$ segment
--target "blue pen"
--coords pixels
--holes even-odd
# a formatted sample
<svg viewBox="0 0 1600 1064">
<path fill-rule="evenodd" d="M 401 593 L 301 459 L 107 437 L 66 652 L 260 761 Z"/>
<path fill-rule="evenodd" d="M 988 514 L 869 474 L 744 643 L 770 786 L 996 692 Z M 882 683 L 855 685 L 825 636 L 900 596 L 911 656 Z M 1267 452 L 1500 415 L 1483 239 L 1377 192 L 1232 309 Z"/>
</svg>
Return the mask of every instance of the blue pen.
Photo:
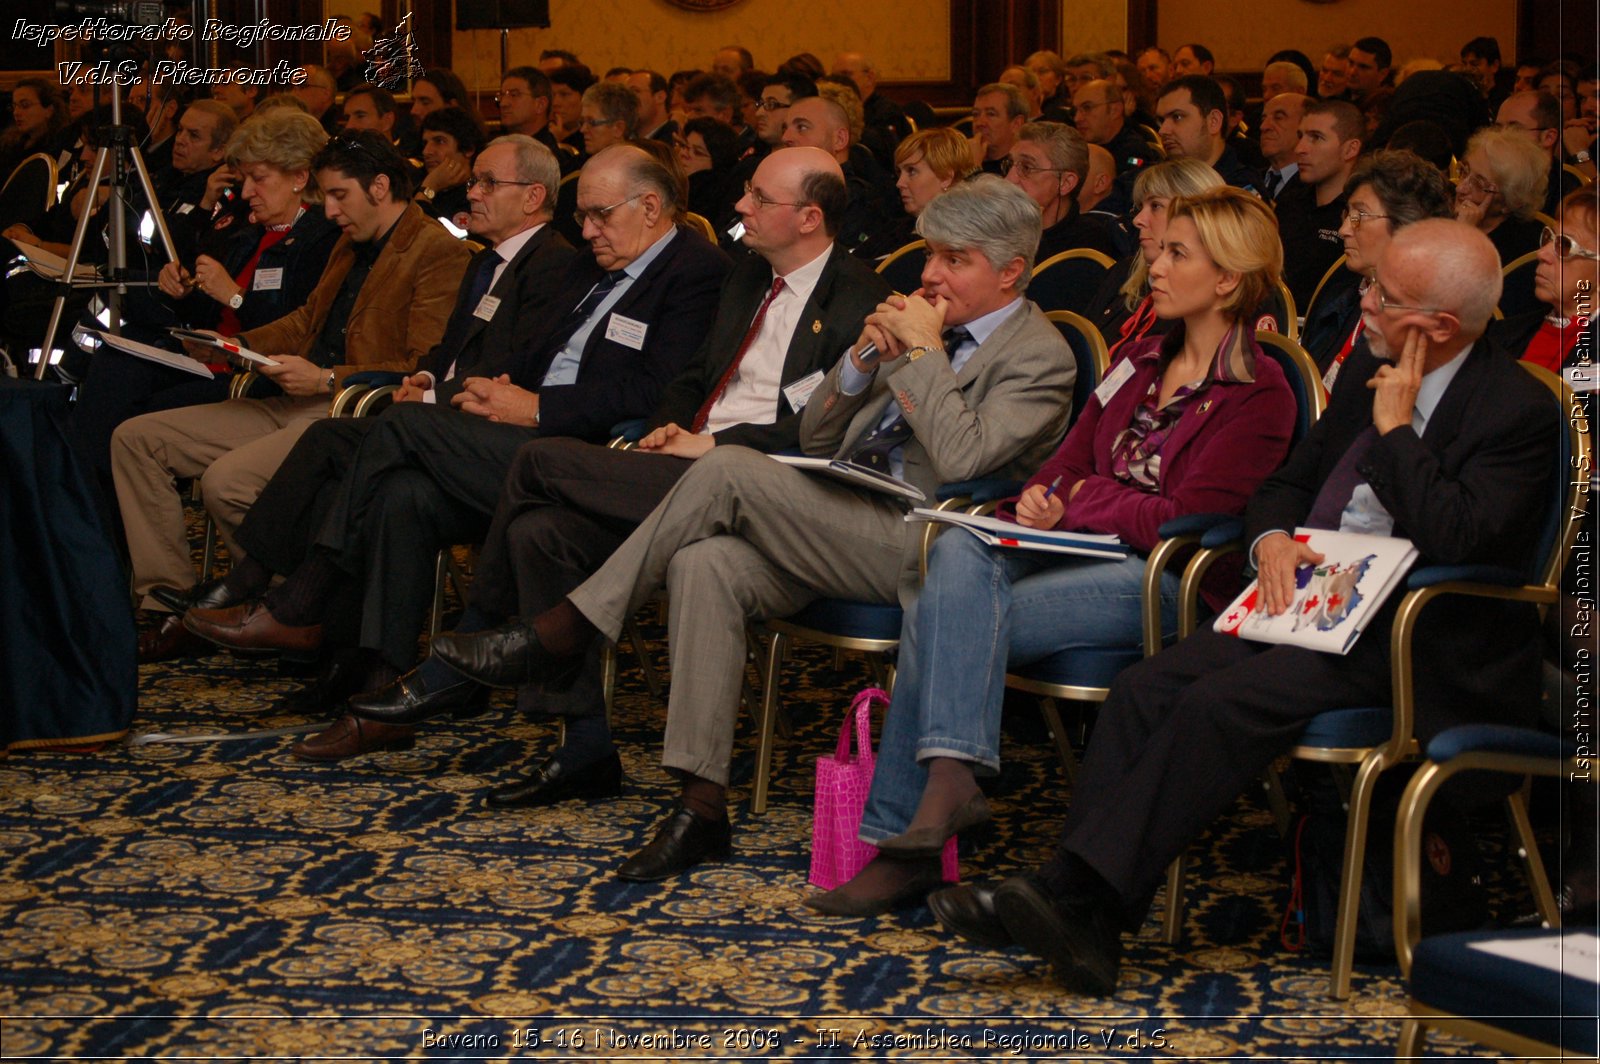
<svg viewBox="0 0 1600 1064">
<path fill-rule="evenodd" d="M 1062 478 L 1059 474 L 1051 483 L 1047 489 L 1045 499 L 1048 500 L 1054 495 L 1060 484 Z"/>
</svg>

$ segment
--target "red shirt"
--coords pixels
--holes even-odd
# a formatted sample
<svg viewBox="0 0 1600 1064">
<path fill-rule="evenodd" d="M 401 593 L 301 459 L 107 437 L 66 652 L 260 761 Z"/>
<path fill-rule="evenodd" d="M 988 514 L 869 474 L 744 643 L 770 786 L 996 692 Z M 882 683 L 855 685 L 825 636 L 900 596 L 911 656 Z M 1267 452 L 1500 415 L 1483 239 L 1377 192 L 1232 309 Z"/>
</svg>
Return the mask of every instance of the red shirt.
<svg viewBox="0 0 1600 1064">
<path fill-rule="evenodd" d="M 1530 341 L 1521 358 L 1559 374 L 1566 355 L 1576 341 L 1577 319 L 1570 320 L 1564 328 L 1550 318 L 1546 318 Z"/>
</svg>

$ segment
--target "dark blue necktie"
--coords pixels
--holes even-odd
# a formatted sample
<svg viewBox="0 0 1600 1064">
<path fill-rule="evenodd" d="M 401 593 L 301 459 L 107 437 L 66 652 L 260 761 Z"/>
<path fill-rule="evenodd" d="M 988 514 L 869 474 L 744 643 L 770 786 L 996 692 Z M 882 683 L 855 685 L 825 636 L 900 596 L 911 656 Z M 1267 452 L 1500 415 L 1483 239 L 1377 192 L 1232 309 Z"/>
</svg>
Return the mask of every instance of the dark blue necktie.
<svg viewBox="0 0 1600 1064">
<path fill-rule="evenodd" d="M 492 249 L 485 249 L 474 256 L 473 265 L 474 273 L 472 283 L 469 289 L 466 304 L 469 312 L 475 312 L 478 305 L 484 295 L 489 291 L 495 271 L 501 259 L 498 253 Z"/>
<path fill-rule="evenodd" d="M 1355 437 L 1320 489 L 1312 508 L 1305 520 L 1304 527 L 1338 530 L 1341 525 L 1342 514 L 1350 502 L 1356 488 L 1366 480 L 1357 467 L 1378 437 L 1375 426 L 1369 426 Z"/>
<path fill-rule="evenodd" d="M 552 351 L 560 351 L 582 325 L 590 318 L 596 309 L 613 290 L 628 276 L 624 269 L 607 272 L 588 294 L 562 321 L 550 338 L 548 349 Z"/>
<path fill-rule="evenodd" d="M 890 456 L 913 435 L 913 430 L 904 416 L 904 411 L 896 405 L 892 408 L 897 412 L 891 421 L 880 421 L 880 425 L 867 435 L 849 457 L 850 461 L 887 474 L 892 472 Z M 944 331 L 942 338 L 946 354 L 953 359 L 961 345 L 972 339 L 970 332 L 962 325 Z"/>
</svg>

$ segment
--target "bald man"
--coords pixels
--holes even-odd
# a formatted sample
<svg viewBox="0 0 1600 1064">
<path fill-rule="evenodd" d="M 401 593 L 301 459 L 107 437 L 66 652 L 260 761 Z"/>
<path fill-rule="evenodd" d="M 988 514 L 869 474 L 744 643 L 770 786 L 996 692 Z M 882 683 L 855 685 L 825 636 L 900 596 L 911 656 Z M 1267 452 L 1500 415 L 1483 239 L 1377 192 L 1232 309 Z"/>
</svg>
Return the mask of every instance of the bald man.
<svg viewBox="0 0 1600 1064">
<path fill-rule="evenodd" d="M 829 98 L 820 95 L 800 99 L 791 104 L 781 142 L 786 147 L 813 147 L 828 153 L 840 167 L 846 186 L 848 199 L 837 229 L 837 242 L 852 254 L 873 258 L 892 250 L 905 241 L 897 239 L 895 221 L 902 212 L 897 195 L 891 200 L 880 186 L 853 166 L 850 156 L 851 139 L 848 116 L 842 106 Z"/>
<path fill-rule="evenodd" d="M 862 96 L 865 124 L 868 130 L 879 132 L 875 138 L 864 133 L 863 138 L 876 153 L 882 145 L 889 151 L 880 157 L 879 162 L 886 166 L 892 162 L 893 148 L 911 132 L 909 121 L 901 107 L 878 92 L 879 74 L 872 60 L 860 52 L 849 51 L 839 53 L 834 59 L 831 74 L 849 77 Z"/>
<path fill-rule="evenodd" d="M 1379 259 L 1363 304 L 1368 342 L 1349 357 L 1323 418 L 1249 503 L 1244 524 L 1268 611 L 1279 614 L 1291 603 L 1296 566 L 1323 560 L 1292 535 L 1299 526 L 1408 537 L 1421 553 L 1414 568 L 1478 564 L 1521 566 L 1536 555 L 1555 465 L 1562 414 L 1550 394 L 1482 335 L 1500 295 L 1499 257 L 1485 235 L 1455 220 L 1430 219 L 1402 228 Z M 993 888 L 962 886 L 934 894 L 929 903 L 944 926 L 978 942 L 1012 942 L 1050 962 L 1058 978 L 1074 991 L 1104 996 L 1116 988 L 1124 930 L 1138 926 L 1167 867 L 1273 760 L 1293 747 L 1310 717 L 1333 708 L 1392 704 L 1389 630 L 1401 593 L 1393 595 L 1346 656 L 1236 638 L 1206 629 L 1121 674 L 1114 682 L 1083 761 L 1057 852 L 1044 866 Z M 1539 699 L 1539 621 L 1532 604 L 1454 598 L 1449 608 L 1425 611 L 1415 633 L 1415 732 L 1423 744 L 1444 728 L 1465 723 L 1532 723 Z"/>
</svg>

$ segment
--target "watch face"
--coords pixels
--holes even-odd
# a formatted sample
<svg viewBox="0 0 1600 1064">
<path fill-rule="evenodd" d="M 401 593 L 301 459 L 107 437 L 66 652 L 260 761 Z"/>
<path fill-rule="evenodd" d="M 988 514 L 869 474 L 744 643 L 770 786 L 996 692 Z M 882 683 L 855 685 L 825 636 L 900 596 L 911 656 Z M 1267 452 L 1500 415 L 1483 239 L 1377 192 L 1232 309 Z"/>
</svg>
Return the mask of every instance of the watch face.
<svg viewBox="0 0 1600 1064">
<path fill-rule="evenodd" d="M 242 306 L 244 300 L 242 294 L 236 293 L 230 297 L 228 302 L 231 309 L 237 309 Z"/>
</svg>

